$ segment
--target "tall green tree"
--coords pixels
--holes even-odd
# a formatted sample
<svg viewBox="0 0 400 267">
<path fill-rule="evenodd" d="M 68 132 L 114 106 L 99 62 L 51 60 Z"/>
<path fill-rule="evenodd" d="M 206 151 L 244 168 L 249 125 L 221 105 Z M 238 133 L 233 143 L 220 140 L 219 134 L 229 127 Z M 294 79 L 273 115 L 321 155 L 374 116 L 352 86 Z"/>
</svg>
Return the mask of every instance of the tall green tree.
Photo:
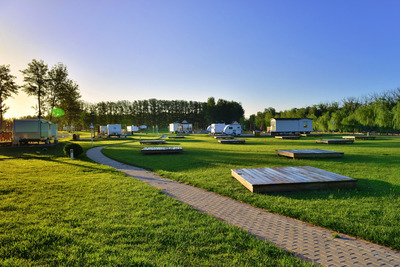
<svg viewBox="0 0 400 267">
<path fill-rule="evenodd" d="M 48 76 L 47 74 L 48 70 L 48 66 L 41 60 L 37 60 L 33 59 L 32 62 L 28 63 L 28 67 L 25 69 L 20 71 L 24 76 L 23 82 L 24 80 L 25 84 L 23 85 L 23 89 L 28 95 L 37 97 L 38 105 L 38 116 L 40 120 L 42 113 L 42 100 L 46 93 L 46 89 L 48 84 Z"/>
<path fill-rule="evenodd" d="M 2 130 L 3 122 L 3 114 L 10 108 L 5 105 L 5 100 L 11 96 L 13 94 L 17 94 L 18 92 L 19 87 L 15 82 L 16 77 L 10 74 L 10 70 L 9 65 L 0 65 L 0 131 Z"/>
<path fill-rule="evenodd" d="M 48 84 L 46 94 L 46 104 L 48 105 L 50 113 L 50 122 L 52 119 L 52 115 L 53 117 L 52 111 L 58 104 L 59 106 L 60 98 L 61 94 L 62 96 L 62 91 L 66 89 L 68 78 L 68 74 L 67 67 L 61 63 L 56 64 L 58 65 L 53 66 L 49 72 L 48 73 Z"/>
<path fill-rule="evenodd" d="M 68 80 L 65 88 L 60 96 L 60 107 L 65 111 L 65 115 L 61 119 L 69 126 L 71 126 L 80 121 L 81 107 L 81 103 L 79 100 L 80 98 L 79 87 L 77 83 L 71 80 Z"/>
</svg>

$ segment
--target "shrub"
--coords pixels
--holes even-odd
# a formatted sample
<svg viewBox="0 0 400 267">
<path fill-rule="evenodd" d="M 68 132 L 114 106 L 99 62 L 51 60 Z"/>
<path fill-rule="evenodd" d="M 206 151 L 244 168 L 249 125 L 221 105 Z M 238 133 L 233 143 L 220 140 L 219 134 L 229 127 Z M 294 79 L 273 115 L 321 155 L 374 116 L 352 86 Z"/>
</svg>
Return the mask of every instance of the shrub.
<svg viewBox="0 0 400 267">
<path fill-rule="evenodd" d="M 82 148 L 79 144 L 72 143 L 68 143 L 64 146 L 63 150 L 65 155 L 68 155 L 66 156 L 70 157 L 70 150 L 73 149 L 73 151 L 74 157 L 78 157 L 83 153 L 83 149 Z"/>
</svg>

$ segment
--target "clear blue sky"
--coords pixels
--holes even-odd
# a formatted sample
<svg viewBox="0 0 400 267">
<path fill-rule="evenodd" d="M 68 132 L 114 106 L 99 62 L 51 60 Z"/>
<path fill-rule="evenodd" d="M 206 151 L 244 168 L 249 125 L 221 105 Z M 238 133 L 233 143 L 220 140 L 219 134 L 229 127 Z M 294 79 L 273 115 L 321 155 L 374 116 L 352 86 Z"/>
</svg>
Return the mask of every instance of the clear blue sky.
<svg viewBox="0 0 400 267">
<path fill-rule="evenodd" d="M 248 116 L 269 107 L 275 107 L 278 111 L 326 102 L 340 101 L 348 97 L 359 97 L 394 89 L 400 87 L 400 1 L 336 0 L 264 0 L 260 1 L 244 0 L 159 0 L 94 1 L 68 0 L 0 0 L 0 64 L 10 65 L 13 74 L 18 77 L 18 83 L 22 85 L 22 77 L 18 70 L 24 69 L 32 59 L 42 59 L 50 66 L 62 61 L 67 66 L 70 77 L 79 84 L 83 100 L 90 102 L 147 99 L 151 98 L 205 101 L 211 96 L 241 102 Z M 34 98 L 28 98 L 21 93 L 16 97 L 5 102 L 11 107 L 5 117 L 33 114 Z"/>
</svg>

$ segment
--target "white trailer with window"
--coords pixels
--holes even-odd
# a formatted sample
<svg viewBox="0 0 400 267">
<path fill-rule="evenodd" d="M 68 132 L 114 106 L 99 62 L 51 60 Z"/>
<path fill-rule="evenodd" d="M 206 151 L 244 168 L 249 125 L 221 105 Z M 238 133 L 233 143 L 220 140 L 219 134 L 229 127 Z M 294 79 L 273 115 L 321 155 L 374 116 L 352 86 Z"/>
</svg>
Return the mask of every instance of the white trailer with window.
<svg viewBox="0 0 400 267">
<path fill-rule="evenodd" d="M 242 133 L 242 127 L 239 123 L 235 122 L 226 126 L 225 127 L 223 131 L 223 134 L 235 136 L 240 136 Z"/>
<path fill-rule="evenodd" d="M 169 131 L 172 133 L 188 133 L 192 132 L 193 128 L 192 124 L 187 122 L 186 120 L 185 120 L 180 123 L 178 122 L 170 123 L 169 126 Z"/>
<path fill-rule="evenodd" d="M 21 120 L 14 120 L 13 125 L 13 144 L 33 142 L 38 142 L 42 141 L 47 143 L 51 140 L 56 138 L 57 130 L 57 124 L 53 124 L 50 122 L 43 119 L 25 119 Z"/>
<path fill-rule="evenodd" d="M 108 124 L 107 127 L 107 134 L 109 137 L 112 136 L 116 136 L 120 137 L 122 135 L 121 124 Z"/>
<path fill-rule="evenodd" d="M 139 127 L 137 126 L 127 126 L 127 132 L 133 134 L 134 132 L 138 132 L 139 131 Z"/>
<path fill-rule="evenodd" d="M 226 124 L 224 123 L 215 123 L 211 124 L 211 132 L 210 130 L 211 135 L 222 134 L 224 129 L 226 126 Z"/>
<path fill-rule="evenodd" d="M 312 120 L 307 118 L 272 118 L 271 121 L 271 128 L 270 126 L 271 135 L 293 134 L 308 133 L 312 132 L 313 129 L 312 124 Z"/>
</svg>

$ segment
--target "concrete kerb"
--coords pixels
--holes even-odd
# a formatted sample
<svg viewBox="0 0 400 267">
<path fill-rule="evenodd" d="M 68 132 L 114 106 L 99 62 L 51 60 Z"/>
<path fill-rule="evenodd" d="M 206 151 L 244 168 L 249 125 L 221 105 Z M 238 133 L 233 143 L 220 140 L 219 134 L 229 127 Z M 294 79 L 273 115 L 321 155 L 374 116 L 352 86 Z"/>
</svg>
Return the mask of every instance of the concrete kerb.
<svg viewBox="0 0 400 267">
<path fill-rule="evenodd" d="M 308 261 L 327 266 L 400 266 L 400 253 L 381 246 L 341 234 L 339 239 L 332 236 L 335 232 L 310 225 L 306 223 L 279 215 L 270 213 L 266 211 L 238 201 L 198 188 L 161 177 L 154 173 L 147 170 L 118 162 L 108 158 L 101 153 L 102 147 L 96 147 L 87 151 L 87 156 L 96 162 L 113 167 L 152 186 L 161 189 L 163 193 L 175 198 L 182 202 L 191 206 L 200 211 L 211 215 L 228 223 L 242 228 L 257 237 L 270 242 Z"/>
</svg>

